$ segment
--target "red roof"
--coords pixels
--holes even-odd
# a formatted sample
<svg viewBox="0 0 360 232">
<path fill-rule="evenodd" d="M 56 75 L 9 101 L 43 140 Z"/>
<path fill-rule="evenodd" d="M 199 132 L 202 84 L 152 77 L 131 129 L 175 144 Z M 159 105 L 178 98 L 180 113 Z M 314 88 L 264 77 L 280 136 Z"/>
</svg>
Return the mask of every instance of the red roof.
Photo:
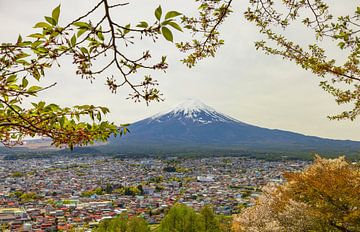
<svg viewBox="0 0 360 232">
<path fill-rule="evenodd" d="M 59 230 L 66 230 L 70 229 L 71 226 L 67 224 L 62 226 L 60 225 L 58 225 L 57 228 Z"/>
</svg>

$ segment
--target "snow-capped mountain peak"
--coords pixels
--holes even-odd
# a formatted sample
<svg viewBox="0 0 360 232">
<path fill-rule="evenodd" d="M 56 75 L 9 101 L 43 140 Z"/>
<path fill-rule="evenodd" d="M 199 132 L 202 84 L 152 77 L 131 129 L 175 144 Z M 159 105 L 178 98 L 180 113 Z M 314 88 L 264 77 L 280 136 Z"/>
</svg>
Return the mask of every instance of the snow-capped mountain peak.
<svg viewBox="0 0 360 232">
<path fill-rule="evenodd" d="M 157 114 L 151 117 L 151 121 L 163 122 L 171 119 L 175 119 L 182 120 L 180 119 L 191 120 L 195 123 L 202 124 L 209 124 L 215 122 L 235 122 L 233 121 L 240 122 L 227 116 L 220 113 L 216 112 L 216 110 L 198 100 L 194 99 L 187 99 L 187 100 L 179 104 L 167 111 L 162 113 Z"/>
<path fill-rule="evenodd" d="M 196 99 L 187 99 L 187 100 L 177 105 L 169 111 L 175 113 L 182 112 L 186 115 L 191 115 L 194 113 L 202 111 L 211 112 L 215 112 L 215 110 L 209 106 L 206 105 L 200 101 Z"/>
</svg>

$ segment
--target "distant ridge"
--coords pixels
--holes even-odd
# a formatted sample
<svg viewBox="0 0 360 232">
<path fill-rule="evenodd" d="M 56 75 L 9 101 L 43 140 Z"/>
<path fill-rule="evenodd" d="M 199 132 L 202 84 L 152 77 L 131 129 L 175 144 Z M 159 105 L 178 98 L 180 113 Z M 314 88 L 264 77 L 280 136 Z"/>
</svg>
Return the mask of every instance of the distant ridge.
<svg viewBox="0 0 360 232">
<path fill-rule="evenodd" d="M 111 138 L 108 144 L 104 147 L 108 150 L 115 151 L 121 153 L 134 153 L 138 152 L 147 153 L 169 153 L 184 152 L 211 151 L 221 150 L 222 151 L 260 151 L 305 152 L 318 152 L 322 153 L 327 152 L 335 153 L 360 152 L 360 142 L 345 140 L 338 140 L 328 139 L 312 136 L 307 136 L 297 133 L 281 130 L 263 128 L 245 123 L 221 113 L 210 107 L 200 101 L 192 99 L 189 99 L 168 110 L 132 124 L 129 128 L 131 132 L 120 139 L 116 138 Z"/>
</svg>

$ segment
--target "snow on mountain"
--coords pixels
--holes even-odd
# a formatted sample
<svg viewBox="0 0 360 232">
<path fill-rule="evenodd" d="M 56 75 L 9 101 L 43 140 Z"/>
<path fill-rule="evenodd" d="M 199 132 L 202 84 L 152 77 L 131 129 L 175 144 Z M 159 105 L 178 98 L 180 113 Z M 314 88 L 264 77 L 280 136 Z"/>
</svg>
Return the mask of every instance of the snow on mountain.
<svg viewBox="0 0 360 232">
<path fill-rule="evenodd" d="M 183 113 L 190 116 L 191 115 L 198 112 L 203 111 L 211 113 L 212 112 L 217 112 L 211 107 L 206 105 L 200 101 L 195 99 L 189 99 L 175 106 L 171 111 L 175 113 Z"/>
<path fill-rule="evenodd" d="M 242 123 L 237 120 L 223 114 L 216 112 L 216 110 L 198 100 L 194 99 L 187 99 L 187 100 L 164 112 L 155 115 L 150 118 L 149 123 L 153 121 L 162 122 L 167 121 L 171 119 L 177 118 L 179 120 L 185 119 L 188 120 L 192 120 L 192 122 L 202 124 L 209 124 L 215 122 L 233 122 Z"/>
</svg>

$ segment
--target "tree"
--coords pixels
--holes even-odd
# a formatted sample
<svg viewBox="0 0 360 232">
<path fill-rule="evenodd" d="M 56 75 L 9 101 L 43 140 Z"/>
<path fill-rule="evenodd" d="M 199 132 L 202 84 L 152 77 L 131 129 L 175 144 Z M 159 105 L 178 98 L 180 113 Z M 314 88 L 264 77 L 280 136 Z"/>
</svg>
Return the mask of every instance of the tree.
<svg viewBox="0 0 360 232">
<path fill-rule="evenodd" d="M 103 220 L 95 230 L 97 232 L 117 231 L 118 232 L 150 232 L 150 229 L 148 224 L 143 218 L 135 217 L 130 217 L 126 214 L 122 214 L 117 217 L 112 219 Z"/>
<path fill-rule="evenodd" d="M 30 192 L 26 192 L 28 193 L 24 193 L 18 198 L 22 201 L 20 202 L 27 202 L 34 201 L 34 200 L 39 198 L 39 197 L 36 193 Z"/>
<path fill-rule="evenodd" d="M 133 217 L 129 219 L 128 226 L 128 232 L 150 232 L 150 229 L 148 224 L 143 218 L 137 217 Z"/>
<path fill-rule="evenodd" d="M 35 24 L 36 32 L 26 37 L 19 36 L 15 43 L 1 43 L 0 51 L 0 141 L 7 146 L 12 146 L 20 143 L 25 136 L 42 136 L 51 138 L 55 146 L 68 145 L 71 149 L 76 145 L 86 145 L 97 140 L 104 141 L 112 135 L 121 135 L 127 132 L 126 125 L 118 126 L 103 119 L 103 115 L 110 111 L 105 107 L 89 105 L 82 105 L 71 107 L 61 107 L 57 104 L 40 101 L 36 103 L 32 103 L 32 107 L 25 107 L 23 103 L 27 97 L 36 97 L 39 92 L 48 90 L 57 83 L 47 86 L 30 85 L 32 78 L 40 82 L 46 75 L 46 71 L 55 65 L 60 65 L 60 57 L 70 56 L 77 69 L 75 73 L 83 78 L 91 81 L 101 75 L 106 75 L 106 71 L 115 66 L 118 72 L 107 76 L 106 83 L 111 91 L 115 93 L 120 87 L 128 86 L 132 92 L 128 97 L 136 102 L 143 100 L 147 103 L 162 100 L 160 91 L 157 89 L 158 81 L 146 73 L 140 81 L 136 76 L 150 70 L 165 71 L 168 67 L 165 55 L 155 61 L 146 47 L 138 57 L 131 57 L 128 53 L 131 46 L 137 46 L 137 40 L 151 40 L 157 43 L 163 36 L 166 41 L 174 42 L 174 30 L 181 32 L 185 29 L 192 37 L 191 41 L 187 41 L 176 43 L 176 48 L 189 55 L 182 61 L 191 68 L 199 60 L 209 56 L 214 56 L 217 48 L 224 43 L 219 37 L 218 27 L 230 13 L 230 6 L 232 1 L 220 1 L 194 0 L 199 6 L 198 15 L 186 16 L 176 11 L 163 12 L 161 5 L 154 10 L 155 22 L 142 21 L 135 25 L 116 21 L 114 10 L 123 10 L 129 3 L 113 3 L 109 0 L 99 0 L 90 11 L 65 25 L 60 22 L 60 6 L 56 7 L 50 16 L 45 16 L 45 20 Z M 102 12 L 102 17 L 98 20 L 94 14 Z M 106 66 L 100 66 L 99 60 L 106 61 Z"/>
<path fill-rule="evenodd" d="M 170 166 L 166 166 L 168 167 L 164 167 L 163 170 L 163 171 L 168 172 L 176 172 L 176 167 Z"/>
<path fill-rule="evenodd" d="M 159 232 L 171 232 L 175 231 L 180 232 L 200 232 L 205 231 L 204 222 L 202 216 L 196 213 L 192 208 L 185 205 L 177 203 L 173 206 L 162 220 L 159 228 Z"/>
<path fill-rule="evenodd" d="M 343 156 L 336 159 L 325 159 L 317 156 L 313 164 L 302 172 L 291 173 L 285 174 L 286 183 L 279 186 L 268 186 L 258 200 L 255 206 L 246 209 L 234 219 L 234 230 L 237 231 L 360 231 L 360 187 L 360 165 L 348 163 Z"/>
<path fill-rule="evenodd" d="M 127 230 L 127 219 L 128 221 L 127 215 L 126 215 L 123 214 L 118 217 L 111 219 L 107 219 L 100 222 L 98 226 L 94 231 L 97 232 L 113 231 L 126 232 Z"/>
<path fill-rule="evenodd" d="M 20 177 L 24 177 L 25 175 L 25 173 L 17 171 L 18 172 L 13 172 L 11 175 L 11 177 L 20 178 Z"/>
<path fill-rule="evenodd" d="M 233 217 L 222 215 L 218 215 L 217 217 L 219 221 L 220 225 L 219 224 L 220 230 L 222 232 L 233 232 L 232 227 L 232 225 Z"/>
<path fill-rule="evenodd" d="M 125 195 L 129 195 L 133 196 L 140 195 L 141 193 L 141 192 L 138 187 L 132 186 L 128 187 L 125 187 L 124 189 L 124 193 Z"/>
<path fill-rule="evenodd" d="M 204 220 L 204 224 L 205 226 L 204 231 L 207 232 L 220 232 L 220 225 L 219 221 L 214 212 L 213 208 L 209 207 L 211 206 L 206 205 L 201 209 L 200 213 L 202 216 Z"/>
<path fill-rule="evenodd" d="M 198 214 L 193 208 L 186 206 L 187 205 L 177 203 L 172 207 L 162 220 L 159 228 L 159 232 L 171 232 L 175 231 L 179 232 L 183 231 L 204 232 L 224 232 L 231 231 L 231 218 L 226 219 L 221 216 L 215 214 L 213 208 L 207 205 L 202 208 Z"/>
<path fill-rule="evenodd" d="M 141 184 L 137 186 L 137 188 L 139 191 L 139 195 L 143 195 L 144 193 L 144 191 L 142 185 Z"/>
<path fill-rule="evenodd" d="M 102 195 L 106 192 L 100 187 L 90 190 L 82 192 L 81 195 L 83 197 L 89 197 L 96 194 L 97 195 Z"/>
<path fill-rule="evenodd" d="M 335 15 L 332 13 L 329 1 L 323 0 L 250 0 L 251 5 L 245 13 L 245 17 L 250 21 L 255 23 L 261 33 L 265 36 L 264 40 L 255 43 L 256 48 L 262 50 L 267 54 L 278 55 L 288 60 L 293 61 L 304 69 L 312 71 L 316 75 L 323 79 L 320 83 L 321 87 L 335 97 L 335 101 L 339 104 L 352 104 L 352 109 L 330 117 L 330 119 L 347 119 L 354 120 L 360 113 L 360 87 L 359 83 L 360 79 L 360 10 L 359 6 L 351 13 L 344 15 Z M 304 41 L 293 41 L 288 35 L 295 31 L 299 34 L 299 27 L 293 27 L 293 25 L 302 25 L 305 27 L 303 32 L 310 31 L 313 38 L 313 43 L 303 46 Z M 339 58 L 339 54 L 344 55 L 344 59 Z M 334 49 L 338 52 L 333 54 Z M 333 45 L 332 49 L 329 45 Z"/>
<path fill-rule="evenodd" d="M 105 189 L 104 190 L 106 194 L 111 194 L 112 193 L 114 189 L 112 185 L 108 183 L 107 182 Z"/>
</svg>

